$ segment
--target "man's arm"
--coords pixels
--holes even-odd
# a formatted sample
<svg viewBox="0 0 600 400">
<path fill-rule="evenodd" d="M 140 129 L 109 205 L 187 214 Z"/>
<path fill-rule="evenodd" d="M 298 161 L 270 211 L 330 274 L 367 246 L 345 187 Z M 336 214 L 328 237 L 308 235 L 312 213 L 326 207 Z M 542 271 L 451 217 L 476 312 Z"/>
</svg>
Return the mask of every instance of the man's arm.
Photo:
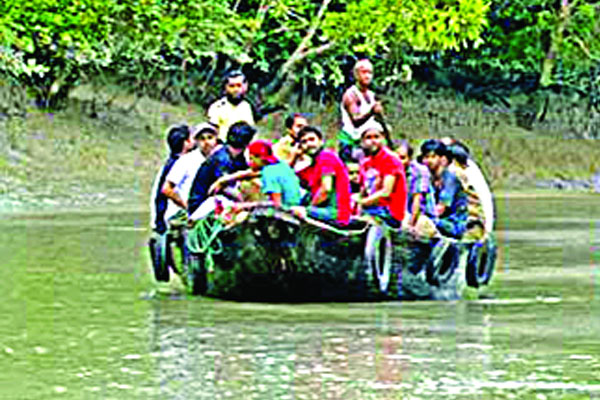
<svg viewBox="0 0 600 400">
<path fill-rule="evenodd" d="M 372 194 L 364 198 L 360 199 L 360 206 L 368 206 L 376 204 L 380 198 L 385 198 L 390 196 L 393 190 L 396 181 L 396 177 L 391 174 L 384 176 L 383 181 L 382 188 L 376 191 Z"/>
<path fill-rule="evenodd" d="M 269 198 L 275 207 L 280 208 L 281 208 L 282 202 L 282 194 L 280 193 L 269 193 Z"/>
<path fill-rule="evenodd" d="M 218 192 L 223 189 L 226 185 L 232 182 L 239 180 L 251 179 L 260 176 L 260 171 L 256 171 L 250 169 L 244 170 L 222 176 L 213 183 L 209 189 L 209 194 L 214 194 Z"/>
<path fill-rule="evenodd" d="M 316 206 L 323 203 L 327 200 L 329 194 L 333 189 L 333 175 L 322 175 L 321 185 L 311 200 L 311 205 Z"/>
<path fill-rule="evenodd" d="M 410 223 L 410 226 L 415 226 L 417 222 L 421 212 L 421 200 L 423 196 L 422 193 L 415 193 L 413 196 L 411 207 L 410 206 L 411 215 L 409 223 Z"/>
<path fill-rule="evenodd" d="M 173 182 L 169 181 L 165 181 L 161 189 L 162 193 L 180 207 L 187 210 L 187 202 L 181 198 L 178 193 L 174 190 L 176 186 Z"/>
</svg>

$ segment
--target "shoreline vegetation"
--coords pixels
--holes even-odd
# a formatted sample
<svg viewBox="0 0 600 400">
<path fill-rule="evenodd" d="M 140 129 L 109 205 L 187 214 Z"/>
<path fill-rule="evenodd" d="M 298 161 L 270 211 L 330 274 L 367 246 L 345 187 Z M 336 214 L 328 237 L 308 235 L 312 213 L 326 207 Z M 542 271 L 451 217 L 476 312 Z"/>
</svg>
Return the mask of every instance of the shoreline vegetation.
<svg viewBox="0 0 600 400">
<path fill-rule="evenodd" d="M 152 180 L 166 154 L 164 135 L 168 125 L 184 121 L 194 125 L 205 120 L 205 110 L 199 105 L 181 104 L 177 105 L 120 93 L 99 92 L 84 86 L 72 92 L 67 108 L 50 113 L 31 106 L 22 116 L 0 116 L 0 212 L 16 210 L 127 204 L 147 205 Z M 383 97 L 387 119 L 392 128 L 393 138 L 407 138 L 417 151 L 421 141 L 429 137 L 454 136 L 466 142 L 496 193 L 512 193 L 594 192 L 599 190 L 600 150 L 595 139 L 571 139 L 561 127 L 562 121 L 554 120 L 554 130 L 547 126 L 524 130 L 515 122 L 517 117 L 508 110 L 493 112 L 481 103 L 469 102 L 444 94 L 428 96 Z M 323 106 L 312 102 L 289 107 L 287 111 L 307 113 L 312 123 L 322 126 L 330 146 L 334 147 L 339 121 L 338 104 Z M 268 115 L 258 125 L 260 138 L 277 139 L 283 129 L 284 111 Z"/>
</svg>

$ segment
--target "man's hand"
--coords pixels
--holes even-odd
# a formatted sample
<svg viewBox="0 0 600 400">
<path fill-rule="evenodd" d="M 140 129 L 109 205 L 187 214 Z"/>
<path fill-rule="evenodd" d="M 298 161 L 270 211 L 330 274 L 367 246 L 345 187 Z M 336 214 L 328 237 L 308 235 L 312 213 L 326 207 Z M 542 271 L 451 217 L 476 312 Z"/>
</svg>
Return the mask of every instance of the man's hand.
<svg viewBox="0 0 600 400">
<path fill-rule="evenodd" d="M 382 104 L 378 101 L 376 101 L 372 108 L 372 110 L 373 114 L 382 115 L 383 115 L 383 108 Z"/>
<path fill-rule="evenodd" d="M 307 215 L 307 211 L 305 207 L 299 206 L 292 206 L 290 209 L 293 215 L 301 219 L 306 219 Z"/>
<path fill-rule="evenodd" d="M 210 195 L 214 195 L 221 191 L 224 185 L 223 186 L 223 182 L 220 177 L 211 185 L 208 191 L 209 196 Z"/>
</svg>

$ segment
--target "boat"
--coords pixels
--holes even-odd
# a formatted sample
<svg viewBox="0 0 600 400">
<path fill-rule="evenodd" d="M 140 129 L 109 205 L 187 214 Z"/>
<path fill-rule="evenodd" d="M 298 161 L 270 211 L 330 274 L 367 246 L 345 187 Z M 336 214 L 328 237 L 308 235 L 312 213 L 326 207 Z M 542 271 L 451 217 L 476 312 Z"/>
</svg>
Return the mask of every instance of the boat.
<svg viewBox="0 0 600 400">
<path fill-rule="evenodd" d="M 438 235 L 430 238 L 419 238 L 403 230 L 391 228 L 374 220 L 356 220 L 344 227 L 308 218 L 301 219 L 284 210 L 278 209 L 267 203 L 253 203 L 244 207 L 244 211 L 233 216 L 218 211 L 200 220 L 190 229 L 179 226 L 180 233 L 172 236 L 171 246 L 179 248 L 181 265 L 173 261 L 172 250 L 157 252 L 156 242 L 152 249 L 155 277 L 165 280 L 165 269 L 170 268 L 180 274 L 192 294 L 241 301 L 275 301 L 279 302 L 401 300 L 455 300 L 460 298 L 466 285 L 478 289 L 489 284 L 494 270 L 497 251 L 493 234 L 487 234 L 479 240 L 459 240 Z"/>
</svg>

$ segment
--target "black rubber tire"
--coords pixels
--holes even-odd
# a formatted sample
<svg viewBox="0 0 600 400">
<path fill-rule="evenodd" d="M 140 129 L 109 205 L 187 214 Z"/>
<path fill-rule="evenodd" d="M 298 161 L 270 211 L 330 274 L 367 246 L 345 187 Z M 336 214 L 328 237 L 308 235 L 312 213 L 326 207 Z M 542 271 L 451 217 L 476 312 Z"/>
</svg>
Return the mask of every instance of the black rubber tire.
<svg viewBox="0 0 600 400">
<path fill-rule="evenodd" d="M 488 284 L 494 272 L 497 250 L 494 240 L 492 238 L 488 238 L 485 242 L 477 242 L 473 244 L 470 250 L 467 263 L 466 272 L 466 281 L 468 286 L 476 288 Z"/>
<path fill-rule="evenodd" d="M 371 226 L 367 232 L 364 256 L 365 264 L 367 271 L 371 273 L 375 289 L 379 294 L 387 295 L 392 279 L 393 269 L 392 260 L 393 252 L 392 241 L 389 232 L 384 228 L 380 226 Z"/>
<path fill-rule="evenodd" d="M 149 246 L 155 280 L 161 282 L 169 282 L 169 268 L 167 260 L 172 260 L 171 254 L 170 247 L 167 240 L 163 241 L 152 237 L 149 241 Z M 163 247 L 166 247 L 166 251 L 163 255 Z"/>
<path fill-rule="evenodd" d="M 187 280 L 190 293 L 194 295 L 202 295 L 206 294 L 207 288 L 207 274 L 205 264 L 205 258 L 204 254 L 189 254 L 187 262 L 188 262 L 187 269 L 188 275 Z"/>
<path fill-rule="evenodd" d="M 442 242 L 436 242 L 432 248 L 432 253 L 426 263 L 426 278 L 428 283 L 435 286 L 441 286 L 452 278 L 452 276 L 458 266 L 460 254 L 459 248 L 455 243 L 450 243 L 444 252 L 439 263 L 435 264 L 435 258 L 433 252 L 433 247 L 442 245 Z"/>
</svg>

